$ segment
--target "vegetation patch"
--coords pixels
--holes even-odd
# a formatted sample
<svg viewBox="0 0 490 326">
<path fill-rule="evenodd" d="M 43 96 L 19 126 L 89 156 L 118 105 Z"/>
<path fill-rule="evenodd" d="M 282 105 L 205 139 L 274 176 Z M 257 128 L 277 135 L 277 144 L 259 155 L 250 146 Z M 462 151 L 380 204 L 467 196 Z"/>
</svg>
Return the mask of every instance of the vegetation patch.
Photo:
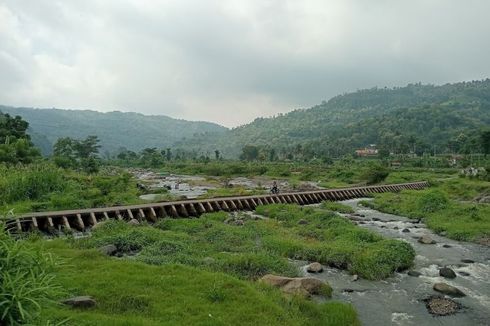
<svg viewBox="0 0 490 326">
<path fill-rule="evenodd" d="M 480 204 L 460 201 L 450 198 L 453 197 L 460 198 L 458 189 L 456 193 L 445 190 L 453 186 L 448 184 L 439 186 L 435 189 L 430 189 L 418 191 L 405 190 L 398 194 L 390 193 L 376 194 L 373 201 L 363 203 L 379 211 L 415 218 L 422 218 L 429 228 L 433 230 L 437 233 L 445 235 L 452 239 L 465 241 L 484 242 L 490 237 L 490 206 L 487 204 Z M 467 191 L 476 191 L 471 188 L 467 187 Z M 460 186 L 465 186 L 465 182 Z"/>
</svg>

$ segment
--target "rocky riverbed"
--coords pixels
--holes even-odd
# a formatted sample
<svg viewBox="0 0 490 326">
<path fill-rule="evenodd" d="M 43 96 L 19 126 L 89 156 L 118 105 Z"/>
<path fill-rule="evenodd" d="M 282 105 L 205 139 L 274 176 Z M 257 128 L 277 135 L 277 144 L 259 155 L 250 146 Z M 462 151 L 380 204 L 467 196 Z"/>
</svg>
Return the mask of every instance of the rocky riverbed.
<svg viewBox="0 0 490 326">
<path fill-rule="evenodd" d="M 356 278 L 344 271 L 332 268 L 325 267 L 322 273 L 308 273 L 304 262 L 302 269 L 304 274 L 326 281 L 332 286 L 334 299 L 351 302 L 357 309 L 361 322 L 366 325 L 490 325 L 490 247 L 456 241 L 436 235 L 421 222 L 394 215 L 386 214 L 367 208 L 357 206 L 361 198 L 342 202 L 354 208 L 355 213 L 343 215 L 359 225 L 379 233 L 386 237 L 399 239 L 411 243 L 417 254 L 414 265 L 411 270 L 397 273 L 391 278 L 381 281 L 370 281 Z M 437 292 L 433 286 L 438 283 L 444 284 L 435 287 L 446 292 L 452 287 L 462 292 L 464 296 Z"/>
</svg>

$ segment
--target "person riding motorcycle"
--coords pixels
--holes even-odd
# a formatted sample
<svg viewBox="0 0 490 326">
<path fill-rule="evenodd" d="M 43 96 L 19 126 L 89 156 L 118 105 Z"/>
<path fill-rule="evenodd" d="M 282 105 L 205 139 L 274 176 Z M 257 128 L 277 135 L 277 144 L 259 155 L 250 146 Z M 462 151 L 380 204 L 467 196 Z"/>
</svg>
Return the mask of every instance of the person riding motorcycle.
<svg viewBox="0 0 490 326">
<path fill-rule="evenodd" d="M 273 181 L 272 188 L 271 186 L 270 192 L 273 194 L 277 194 L 279 193 L 279 189 L 276 181 Z"/>
</svg>

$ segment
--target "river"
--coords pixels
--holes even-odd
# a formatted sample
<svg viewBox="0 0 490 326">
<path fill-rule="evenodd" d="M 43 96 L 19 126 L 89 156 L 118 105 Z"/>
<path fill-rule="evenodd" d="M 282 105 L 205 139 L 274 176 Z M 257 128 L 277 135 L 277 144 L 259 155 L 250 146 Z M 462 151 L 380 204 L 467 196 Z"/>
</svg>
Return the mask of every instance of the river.
<svg viewBox="0 0 490 326">
<path fill-rule="evenodd" d="M 362 199 L 356 199 L 341 202 L 353 208 L 360 217 L 355 217 L 361 221 L 359 226 L 367 228 L 385 236 L 409 242 L 417 252 L 412 270 L 422 273 L 419 277 L 410 276 L 404 271 L 382 281 L 371 281 L 360 279 L 352 282 L 352 275 L 338 269 L 330 268 L 319 274 L 310 274 L 303 268 L 304 275 L 315 277 L 328 282 L 334 290 L 333 298 L 352 303 L 356 309 L 363 325 L 459 325 L 490 325 L 490 248 L 476 244 L 456 241 L 436 235 L 422 223 L 415 223 L 404 217 L 383 213 L 357 205 Z M 458 288 L 465 293 L 465 297 L 452 299 L 461 305 L 461 309 L 454 314 L 445 316 L 434 316 L 429 313 L 423 300 L 431 296 L 440 294 L 432 290 L 433 284 L 443 282 Z M 439 275 L 439 268 L 447 266 L 454 270 L 458 276 L 453 279 L 445 279 Z M 421 244 L 416 239 L 423 235 L 429 235 L 437 244 Z M 406 228 L 410 232 L 401 232 Z M 470 260 L 475 262 L 462 262 Z"/>
</svg>

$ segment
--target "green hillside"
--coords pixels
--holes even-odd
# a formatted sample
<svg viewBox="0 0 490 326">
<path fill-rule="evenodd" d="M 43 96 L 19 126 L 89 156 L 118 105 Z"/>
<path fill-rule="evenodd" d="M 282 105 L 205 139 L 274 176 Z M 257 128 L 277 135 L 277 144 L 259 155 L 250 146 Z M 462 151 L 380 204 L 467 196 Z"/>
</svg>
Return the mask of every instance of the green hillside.
<svg viewBox="0 0 490 326">
<path fill-rule="evenodd" d="M 273 149 L 274 155 L 285 157 L 289 155 L 301 155 L 306 157 L 325 156 L 334 157 L 353 152 L 354 149 L 373 143 L 392 152 L 399 153 L 431 151 L 435 149 L 439 152 L 464 152 L 469 148 L 468 144 L 475 141 L 478 131 L 490 125 L 490 79 L 482 81 L 465 82 L 440 86 L 412 84 L 405 87 L 389 88 L 373 88 L 337 96 L 310 109 L 296 110 L 286 114 L 271 118 L 258 118 L 251 123 L 234 129 L 226 133 L 191 139 L 179 143 L 183 148 L 207 151 L 219 149 L 224 156 L 237 157 L 244 145 L 253 145 Z"/>
<path fill-rule="evenodd" d="M 147 147 L 155 147 L 164 148 L 172 145 L 179 140 L 208 132 L 215 132 L 220 133 L 226 131 L 226 128 L 216 124 L 207 122 L 197 122 L 175 119 L 165 116 L 148 116 L 137 113 L 111 112 L 107 113 L 85 110 L 38 109 L 28 108 L 19 108 L 0 106 L 0 112 L 8 113 L 14 116 L 19 115 L 30 123 L 29 133 L 35 145 L 41 148 L 45 154 L 51 152 L 51 147 L 57 139 L 61 137 L 84 138 L 89 135 L 97 135 L 101 141 L 102 151 L 114 152 L 123 147 L 132 150 L 140 150 Z"/>
</svg>

